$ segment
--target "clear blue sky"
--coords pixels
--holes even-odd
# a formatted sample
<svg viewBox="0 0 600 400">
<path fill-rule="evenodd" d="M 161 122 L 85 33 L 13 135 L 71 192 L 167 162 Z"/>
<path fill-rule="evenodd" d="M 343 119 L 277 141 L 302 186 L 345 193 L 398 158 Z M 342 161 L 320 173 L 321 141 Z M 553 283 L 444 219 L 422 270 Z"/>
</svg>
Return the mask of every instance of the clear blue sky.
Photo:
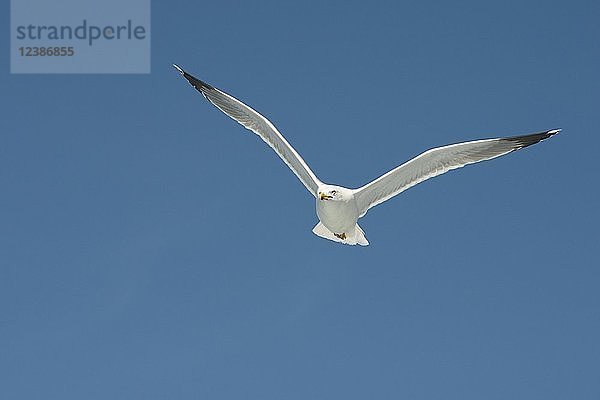
<svg viewBox="0 0 600 400">
<path fill-rule="evenodd" d="M 7 399 L 515 399 L 600 399 L 600 308 L 598 155 L 600 118 L 600 7 L 598 1 L 328 2 L 152 2 L 152 73 L 148 75 L 9 75 L 8 34 L 1 41 L 3 71 L 0 75 L 0 398 Z M 173 62 L 250 104 L 272 120 L 324 181 L 356 188 L 428 148 L 459 141 L 563 128 L 561 135 L 517 153 L 435 178 L 370 211 L 361 224 L 372 245 L 364 248 L 341 246 L 310 233 L 317 221 L 312 197 L 269 148 L 205 101 L 170 67 Z"/>
</svg>

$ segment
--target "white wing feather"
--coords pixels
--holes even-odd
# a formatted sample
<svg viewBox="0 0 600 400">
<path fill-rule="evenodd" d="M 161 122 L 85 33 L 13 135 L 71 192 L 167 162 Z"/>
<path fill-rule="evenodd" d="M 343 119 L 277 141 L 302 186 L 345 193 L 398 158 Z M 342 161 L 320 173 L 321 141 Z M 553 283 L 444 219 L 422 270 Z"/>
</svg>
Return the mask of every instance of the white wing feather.
<svg viewBox="0 0 600 400">
<path fill-rule="evenodd" d="M 253 109 L 235 98 L 224 92 L 194 77 L 186 72 L 176 65 L 172 65 L 189 81 L 190 84 L 203 94 L 205 98 L 227 115 L 242 125 L 256 134 L 271 147 L 288 166 L 300 180 L 309 191 L 316 197 L 318 187 L 321 183 L 306 163 L 269 120 Z"/>
<path fill-rule="evenodd" d="M 420 182 L 466 165 L 495 158 L 538 142 L 557 133 L 561 130 L 557 129 L 534 134 L 504 138 L 489 139 L 466 142 L 431 149 L 383 175 L 377 179 L 354 191 L 354 195 L 358 205 L 360 217 L 362 216 L 372 207 L 383 202 Z"/>
</svg>

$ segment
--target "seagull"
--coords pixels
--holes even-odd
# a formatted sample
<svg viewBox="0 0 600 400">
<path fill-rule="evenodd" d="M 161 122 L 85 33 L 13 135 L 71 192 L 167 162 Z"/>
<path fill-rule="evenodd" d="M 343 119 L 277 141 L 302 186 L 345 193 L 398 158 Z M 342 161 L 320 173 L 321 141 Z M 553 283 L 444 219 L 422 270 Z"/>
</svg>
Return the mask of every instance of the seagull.
<svg viewBox="0 0 600 400">
<path fill-rule="evenodd" d="M 241 101 L 213 86 L 191 75 L 173 63 L 174 68 L 196 89 L 210 102 L 224 113 L 257 135 L 274 150 L 316 199 L 316 211 L 319 221 L 313 229 L 313 233 L 320 237 L 344 244 L 365 246 L 369 244 L 363 231 L 356 222 L 371 208 L 426 180 L 466 165 L 495 158 L 537 143 L 558 133 L 562 129 L 554 129 L 536 133 L 517 136 L 477 140 L 459 143 L 430 149 L 390 171 L 360 188 L 352 189 L 336 185 L 322 183 L 298 153 L 269 120 Z"/>
</svg>

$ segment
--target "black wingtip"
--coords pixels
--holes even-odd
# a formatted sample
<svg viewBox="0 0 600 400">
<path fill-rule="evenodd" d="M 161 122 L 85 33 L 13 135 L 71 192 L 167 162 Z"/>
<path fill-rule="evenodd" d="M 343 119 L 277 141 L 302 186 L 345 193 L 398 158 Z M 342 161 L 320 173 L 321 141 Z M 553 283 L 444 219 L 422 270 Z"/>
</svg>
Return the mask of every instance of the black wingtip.
<svg viewBox="0 0 600 400">
<path fill-rule="evenodd" d="M 186 74 L 185 73 L 185 71 L 176 64 L 172 64 L 173 67 L 182 75 Z"/>
<path fill-rule="evenodd" d="M 510 137 L 503 139 L 515 143 L 519 148 L 523 148 L 537 143 L 550 137 L 560 132 L 562 129 L 554 129 L 546 131 L 527 135 Z"/>
<path fill-rule="evenodd" d="M 175 69 L 195 88 L 199 91 L 202 92 L 206 90 L 211 90 L 215 88 L 205 82 L 202 81 L 186 72 L 182 68 L 175 64 L 172 64 Z"/>
</svg>

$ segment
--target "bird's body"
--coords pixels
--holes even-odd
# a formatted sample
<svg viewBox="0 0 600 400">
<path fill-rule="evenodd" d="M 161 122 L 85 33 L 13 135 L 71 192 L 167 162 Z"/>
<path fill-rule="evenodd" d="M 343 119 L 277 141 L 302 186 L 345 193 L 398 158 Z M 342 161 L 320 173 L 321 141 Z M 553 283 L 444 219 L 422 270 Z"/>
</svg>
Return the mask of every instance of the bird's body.
<svg viewBox="0 0 600 400">
<path fill-rule="evenodd" d="M 355 225 L 359 216 L 358 208 L 351 189 L 335 186 L 329 186 L 335 188 L 336 192 L 346 192 L 345 199 L 338 201 L 324 201 L 318 198 L 316 200 L 316 212 L 319 219 L 325 226 L 334 233 L 340 234 L 349 232 Z M 320 192 L 325 193 L 326 191 L 320 188 Z"/>
<path fill-rule="evenodd" d="M 319 187 L 318 193 L 333 193 L 341 198 L 336 201 L 325 201 L 318 196 L 316 200 L 317 206 L 317 215 L 322 224 L 333 233 L 341 235 L 345 234 L 348 235 L 352 232 L 358 220 L 358 210 L 352 189 L 348 189 L 340 186 L 328 185 L 324 185 Z"/>
<path fill-rule="evenodd" d="M 397 167 L 371 182 L 357 189 L 351 189 L 340 186 L 326 184 L 320 181 L 300 156 L 273 125 L 270 121 L 248 106 L 224 92 L 196 78 L 174 65 L 177 70 L 207 99 L 227 115 L 255 133 L 275 151 L 316 199 L 316 212 L 320 222 L 312 230 L 318 236 L 341 243 L 353 245 L 369 245 L 364 233 L 357 223 L 358 219 L 364 216 L 369 209 L 382 202 L 425 180 L 466 165 L 498 157 L 539 142 L 556 134 L 561 129 L 555 129 L 527 135 L 470 141 L 431 149 Z"/>
<path fill-rule="evenodd" d="M 369 244 L 357 224 L 359 213 L 357 203 L 354 197 L 353 190 L 339 186 L 331 185 L 323 185 L 318 188 L 318 195 L 316 199 L 316 212 L 322 227 L 316 226 L 313 231 L 315 234 L 328 239 L 349 244 L 358 244 L 359 241 L 365 242 L 364 244 Z M 330 195 L 339 197 L 334 201 L 322 199 L 329 193 L 333 193 Z M 328 232 L 323 232 L 325 227 Z M 364 240 L 360 239 L 361 233 Z M 350 243 L 355 241 L 357 243 Z"/>
</svg>

